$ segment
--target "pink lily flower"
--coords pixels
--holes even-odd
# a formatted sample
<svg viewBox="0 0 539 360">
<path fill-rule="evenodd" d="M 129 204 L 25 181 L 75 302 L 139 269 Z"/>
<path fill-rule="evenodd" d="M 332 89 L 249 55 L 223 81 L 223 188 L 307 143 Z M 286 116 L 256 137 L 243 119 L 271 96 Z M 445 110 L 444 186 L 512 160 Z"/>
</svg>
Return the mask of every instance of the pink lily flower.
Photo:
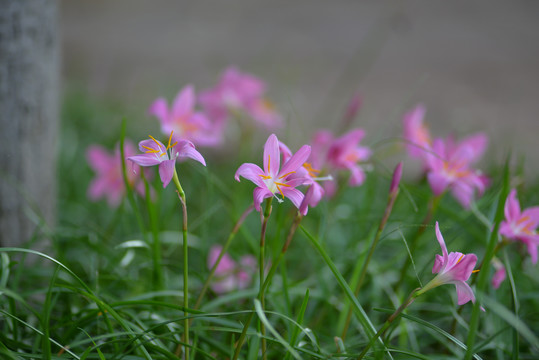
<svg viewBox="0 0 539 360">
<path fill-rule="evenodd" d="M 495 289 L 498 289 L 501 284 L 506 278 L 506 270 L 504 266 L 497 258 L 493 258 L 492 263 L 493 266 L 495 270 L 495 274 L 493 276 L 491 281 L 492 285 Z"/>
<path fill-rule="evenodd" d="M 139 150 L 145 153 L 128 157 L 127 159 L 141 166 L 151 166 L 158 165 L 160 178 L 165 188 L 170 182 L 174 174 L 176 159 L 189 158 L 196 160 L 206 167 L 205 159 L 202 156 L 195 148 L 192 142 L 185 140 L 181 140 L 172 144 L 173 132 L 171 132 L 166 148 L 160 141 L 149 135 L 150 139 L 139 142 Z"/>
<path fill-rule="evenodd" d="M 403 128 L 404 132 L 403 137 L 408 143 L 406 146 L 407 151 L 411 157 L 422 158 L 424 157 L 426 152 L 430 150 L 432 145 L 432 141 L 430 133 L 428 129 L 424 124 L 423 121 L 426 110 L 423 105 L 420 104 L 405 114 L 403 120 Z"/>
<path fill-rule="evenodd" d="M 437 239 L 441 247 L 443 256 L 436 255 L 435 261 L 432 272 L 438 275 L 433 279 L 418 292 L 418 295 L 438 286 L 446 284 L 454 284 L 456 288 L 458 301 L 458 305 L 462 305 L 470 301 L 475 302 L 475 297 L 472 289 L 466 282 L 472 273 L 480 270 L 473 270 L 477 261 L 477 256 L 474 254 L 463 254 L 459 252 L 454 252 L 448 253 L 443 237 L 440 231 L 438 222 L 436 222 L 435 229 Z"/>
<path fill-rule="evenodd" d="M 161 129 L 164 134 L 168 134 L 174 131 L 175 135 L 174 141 L 181 138 L 189 140 L 201 146 L 217 146 L 221 141 L 221 134 L 220 127 L 212 124 L 204 114 L 194 110 L 196 101 L 195 92 L 192 85 L 187 85 L 177 95 L 170 110 L 165 99 L 161 98 L 156 99 L 149 108 L 149 113 L 157 117 L 161 124 Z"/>
<path fill-rule="evenodd" d="M 528 208 L 521 212 L 520 205 L 517 196 L 516 189 L 512 189 L 506 201 L 504 209 L 505 213 L 505 219 L 500 225 L 499 233 L 507 238 L 511 240 L 517 240 L 523 242 L 526 246 L 529 254 L 533 263 L 536 264 L 538 257 L 539 235 L 536 230 L 539 224 L 539 207 L 534 207 Z"/>
<path fill-rule="evenodd" d="M 246 113 L 256 121 L 268 127 L 277 127 L 282 125 L 282 118 L 275 110 L 274 106 L 264 98 L 266 87 L 265 83 L 260 79 L 250 74 L 241 72 L 235 67 L 229 67 L 223 73 L 218 83 L 215 87 L 201 92 L 199 96 L 199 100 L 208 115 L 218 122 L 222 122 L 226 120 L 230 111 L 242 111 Z"/>
<path fill-rule="evenodd" d="M 268 137 L 264 147 L 263 165 L 264 169 L 262 169 L 257 165 L 250 163 L 245 163 L 240 166 L 235 174 L 235 179 L 240 182 L 240 175 L 258 185 L 253 192 L 254 204 L 257 211 L 261 211 L 261 204 L 264 199 L 274 196 L 279 202 L 283 201 L 277 195 L 279 192 L 283 199 L 286 197 L 290 199 L 295 206 L 299 208 L 304 196 L 296 187 L 304 184 L 309 181 L 304 178 L 292 178 L 291 175 L 296 173 L 303 165 L 309 156 L 311 150 L 310 146 L 306 145 L 302 146 L 292 157 L 285 162 L 282 168 L 280 168 L 280 156 L 279 141 L 276 136 L 273 134 Z"/>
<path fill-rule="evenodd" d="M 212 290 L 216 293 L 219 294 L 227 293 L 235 290 L 239 290 L 247 288 L 251 282 L 252 276 L 256 270 L 256 259 L 250 255 L 243 256 L 238 264 L 229 256 L 231 255 L 225 253 L 215 271 L 215 279 L 211 285 Z M 221 245 L 215 245 L 210 248 L 207 260 L 207 266 L 210 270 L 214 265 L 222 250 Z"/>
<path fill-rule="evenodd" d="M 120 203 L 125 193 L 125 184 L 123 179 L 122 170 L 121 153 L 118 145 L 113 154 L 109 154 L 104 148 L 98 145 L 91 145 L 86 151 L 86 158 L 91 168 L 96 172 L 96 176 L 91 182 L 88 189 L 88 196 L 91 200 L 96 201 L 105 196 L 110 207 L 117 207 Z M 143 183 L 139 181 L 139 177 L 131 172 L 127 172 L 128 183 L 142 196 L 146 196 Z M 135 146 L 127 139 L 124 144 L 124 154 L 128 156 L 135 153 Z"/>
<path fill-rule="evenodd" d="M 479 170 L 472 169 L 471 165 L 481 157 L 485 150 L 489 139 L 484 134 L 480 133 L 469 137 L 463 140 L 459 143 L 455 143 L 451 137 L 445 140 L 439 139 L 434 140 L 432 147 L 432 153 L 426 154 L 426 158 L 428 169 L 427 179 L 435 195 L 441 195 L 446 189 L 450 189 L 453 195 L 460 204 L 465 208 L 469 208 L 471 202 L 475 191 L 481 196 L 489 182 L 488 178 L 482 174 Z"/>
</svg>

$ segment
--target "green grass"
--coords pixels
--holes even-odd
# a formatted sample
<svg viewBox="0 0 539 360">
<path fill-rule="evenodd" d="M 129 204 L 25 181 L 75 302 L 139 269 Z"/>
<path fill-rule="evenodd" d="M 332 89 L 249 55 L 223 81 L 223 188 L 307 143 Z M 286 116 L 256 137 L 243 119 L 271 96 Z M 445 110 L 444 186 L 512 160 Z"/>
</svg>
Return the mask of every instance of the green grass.
<svg viewBox="0 0 539 360">
<path fill-rule="evenodd" d="M 179 359 L 175 352 L 182 339 L 186 313 L 191 322 L 190 359 L 230 359 L 249 315 L 261 321 L 267 332 L 262 336 L 256 321 L 251 322 L 239 358 L 258 359 L 263 337 L 266 341 L 268 359 L 355 359 L 411 291 L 433 278 L 431 271 L 435 254 L 441 253 L 434 234 L 434 220 L 439 222 L 450 251 L 473 252 L 481 259 L 490 257 L 498 237 L 491 235 L 492 225 L 503 218 L 499 203 L 506 195 L 517 170 L 492 163 L 488 171 L 493 183 L 470 211 L 466 211 L 448 194 L 442 197 L 435 216 L 417 240 L 417 246 L 410 255 L 406 246 L 423 221 L 432 195 L 426 180 L 404 181 L 397 201 L 371 258 L 359 296 L 354 296 L 355 282 L 386 206 L 390 173 L 379 156 L 362 187 L 342 187 L 335 197 L 308 211 L 266 290 L 264 307 L 256 300 L 259 286 L 256 280 L 246 289 L 219 295 L 210 290 L 206 293 L 199 309 L 183 308 L 183 253 L 181 208 L 172 186 L 163 189 L 156 171 L 147 183 L 155 195 L 149 202 L 132 192 L 116 210 L 108 207 L 105 201 L 92 202 L 87 199 L 87 187 L 93 175 L 83 155 L 87 146 L 96 142 L 110 149 L 121 140 L 121 118 L 127 117 L 126 137 L 135 142 L 159 131 L 157 123 L 113 104 L 97 101 L 83 94 L 70 92 L 65 100 L 58 169 L 59 192 L 58 225 L 48 229 L 43 239 L 49 246 L 40 252 L 26 248 L 0 248 L 0 359 Z M 474 287 L 481 303 L 456 306 L 456 293 L 452 285 L 438 287 L 417 298 L 388 329 L 367 354 L 366 358 L 429 359 L 471 358 L 480 359 L 533 359 L 539 357 L 539 273 L 524 249 L 514 242 L 497 255 L 508 265 L 508 278 L 497 291 L 489 285 L 493 270 L 484 266 Z M 237 182 L 232 177 L 242 162 L 260 163 L 266 132 L 261 131 L 241 149 L 234 145 L 221 151 L 200 149 L 209 165 L 205 168 L 189 161 L 178 164 L 178 174 L 189 203 L 189 305 L 193 306 L 209 273 L 205 260 L 212 244 L 224 245 L 239 217 L 252 202 L 253 185 L 247 181 Z M 274 202 L 266 233 L 266 261 L 276 262 L 297 213 L 289 200 L 281 204 Z M 230 242 L 228 253 L 236 260 L 246 254 L 259 255 L 260 217 L 256 211 L 249 215 Z M 522 208 L 539 204 L 539 182 L 518 186 Z M 346 338 L 339 338 L 348 309 L 354 311 Z M 411 263 L 396 290 L 401 268 L 411 255 Z M 309 142 L 310 133 L 302 141 Z"/>
</svg>

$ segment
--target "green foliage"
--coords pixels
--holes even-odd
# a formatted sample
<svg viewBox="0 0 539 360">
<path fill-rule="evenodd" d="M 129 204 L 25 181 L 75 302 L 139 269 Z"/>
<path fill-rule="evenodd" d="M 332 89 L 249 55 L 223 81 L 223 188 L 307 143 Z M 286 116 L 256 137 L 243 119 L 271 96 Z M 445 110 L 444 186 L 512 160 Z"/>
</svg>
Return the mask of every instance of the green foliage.
<svg viewBox="0 0 539 360">
<path fill-rule="evenodd" d="M 411 254 L 406 246 L 422 225 L 432 194 L 425 179 L 404 182 L 391 215 L 369 263 L 366 277 L 358 297 L 353 294 L 359 271 L 385 209 L 390 179 L 388 170 L 378 163 L 360 188 L 342 187 L 335 197 L 310 209 L 281 263 L 265 295 L 264 309 L 256 299 L 259 290 L 256 281 L 247 289 L 219 295 L 210 290 L 204 297 L 200 309 L 183 308 L 181 209 L 173 187 L 163 189 L 156 173 L 147 183 L 154 195 L 149 202 L 132 192 L 117 209 L 109 208 L 105 201 L 92 202 L 87 199 L 88 184 L 93 175 L 85 160 L 85 148 L 94 142 L 111 149 L 120 141 L 121 119 L 127 114 L 126 138 L 141 139 L 158 130 L 154 122 L 151 130 L 130 126 L 141 122 L 118 105 L 99 103 L 72 91 L 65 100 L 58 172 L 59 185 L 59 225 L 48 232 L 50 248 L 41 252 L 28 249 L 0 248 L 0 359 L 179 359 L 175 349 L 181 344 L 186 312 L 191 321 L 190 359 L 230 359 L 248 315 L 260 319 L 265 326 L 269 359 L 352 359 L 357 357 L 410 291 L 430 281 L 434 256 L 441 251 L 434 235 L 434 219 L 440 223 L 448 248 L 465 253 L 477 253 L 480 263 L 497 239 L 491 236 L 492 223 L 501 219 L 497 204 L 504 199 L 508 185 L 500 165 L 491 168 L 493 182 L 486 194 L 475 203 L 471 211 L 466 211 L 448 194 L 441 199 L 435 217 L 418 238 L 415 250 Z M 509 278 L 497 291 L 488 283 L 493 271 L 487 268 L 480 283 L 483 313 L 469 303 L 458 308 L 453 286 L 438 287 L 417 298 L 390 327 L 366 356 L 371 358 L 418 359 L 462 358 L 467 353 L 477 359 L 531 359 L 539 357 L 539 286 L 539 274 L 517 242 L 504 249 Z M 189 203 L 190 305 L 194 303 L 209 273 L 206 262 L 210 245 L 224 244 L 240 215 L 252 202 L 252 184 L 234 181 L 234 172 L 242 162 L 259 162 L 264 134 L 242 144 L 242 149 L 202 150 L 207 162 L 207 168 L 187 162 L 178 165 L 179 175 Z M 276 261 L 295 217 L 295 208 L 287 201 L 279 205 L 275 200 L 267 229 L 267 260 Z M 235 260 L 247 254 L 258 255 L 261 217 L 255 212 L 248 217 L 230 244 L 229 253 Z M 254 322 L 249 326 L 241 358 L 259 358 L 262 335 Z M 523 208 L 539 203 L 539 183 L 518 187 Z M 354 314 L 346 338 L 339 338 L 347 310 L 351 308 Z M 410 256 L 413 264 L 404 274 L 399 273 Z"/>
</svg>

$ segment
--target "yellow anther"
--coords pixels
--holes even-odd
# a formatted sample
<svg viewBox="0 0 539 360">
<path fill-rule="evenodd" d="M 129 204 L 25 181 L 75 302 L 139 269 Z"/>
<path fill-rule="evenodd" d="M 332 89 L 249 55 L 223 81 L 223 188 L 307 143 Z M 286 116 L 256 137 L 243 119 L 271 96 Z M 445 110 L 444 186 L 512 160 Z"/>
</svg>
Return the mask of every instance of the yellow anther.
<svg viewBox="0 0 539 360">
<path fill-rule="evenodd" d="M 480 269 L 476 269 L 478 270 L 473 270 L 472 273 L 476 273 L 480 271 Z"/>
<path fill-rule="evenodd" d="M 278 178 L 281 179 L 282 179 L 290 175 L 291 174 L 295 173 L 295 171 L 290 171 L 292 172 L 289 172 L 285 174 Z"/>
<path fill-rule="evenodd" d="M 144 148 L 148 150 L 144 153 L 159 153 L 160 151 L 161 150 L 153 149 L 152 148 L 142 145 L 143 149 Z"/>
<path fill-rule="evenodd" d="M 162 145 L 162 144 L 153 137 L 154 136 L 149 135 L 150 138 L 157 144 L 160 149 Z"/>
<path fill-rule="evenodd" d="M 459 263 L 460 263 L 460 262 L 463 258 L 463 257 L 466 255 L 462 254 L 455 265 Z"/>
<path fill-rule="evenodd" d="M 265 175 L 258 175 L 261 177 L 265 180 L 267 180 L 271 178 L 271 176 Z"/>
<path fill-rule="evenodd" d="M 170 144 L 172 139 L 173 134 L 173 130 L 172 130 L 169 137 L 168 142 L 167 149 L 171 148 Z"/>
<path fill-rule="evenodd" d="M 271 156 L 269 154 L 268 157 L 268 173 L 270 173 Z"/>
</svg>

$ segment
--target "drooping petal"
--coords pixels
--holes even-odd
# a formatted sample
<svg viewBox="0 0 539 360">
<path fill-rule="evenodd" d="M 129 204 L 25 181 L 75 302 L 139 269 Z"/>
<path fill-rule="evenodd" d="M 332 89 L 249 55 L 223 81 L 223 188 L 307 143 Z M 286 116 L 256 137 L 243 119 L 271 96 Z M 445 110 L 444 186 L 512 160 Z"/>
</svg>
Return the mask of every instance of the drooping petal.
<svg viewBox="0 0 539 360">
<path fill-rule="evenodd" d="M 302 192 L 292 187 L 282 187 L 281 189 L 285 197 L 290 199 L 293 204 L 299 209 L 303 200 L 304 196 Z"/>
<path fill-rule="evenodd" d="M 456 287 L 457 293 L 457 299 L 458 297 L 457 303 L 458 305 L 462 305 L 466 303 L 471 300 L 473 304 L 474 302 L 475 304 L 475 297 L 473 291 L 469 285 L 465 282 L 461 281 L 455 281 L 454 283 Z"/>
<path fill-rule="evenodd" d="M 432 271 L 433 274 L 438 273 L 439 273 L 442 268 L 444 264 L 444 258 L 441 256 L 437 254 L 435 256 L 435 260 Z"/>
<path fill-rule="evenodd" d="M 443 237 L 440 230 L 438 222 L 436 221 L 435 225 L 435 229 L 436 237 L 439 243 L 442 250 L 443 256 L 443 265 L 445 268 L 445 264 L 447 264 L 448 260 L 448 253 L 446 245 Z"/>
<path fill-rule="evenodd" d="M 162 160 L 158 155 L 151 153 L 147 153 L 149 154 L 141 154 L 128 157 L 127 160 L 129 160 L 141 166 L 152 166 L 160 164 Z"/>
<path fill-rule="evenodd" d="M 195 94 L 194 89 L 192 85 L 187 85 L 180 91 L 176 97 L 172 106 L 172 115 L 175 120 L 184 117 L 188 117 L 191 113 L 194 107 L 195 103 Z"/>
<path fill-rule="evenodd" d="M 303 166 L 303 165 L 309 157 L 312 148 L 308 145 L 303 145 L 283 166 L 283 168 L 279 172 L 278 177 L 289 173 L 295 171 L 299 168 Z"/>
<path fill-rule="evenodd" d="M 243 163 L 238 169 L 235 174 L 235 179 L 240 182 L 240 176 L 241 176 L 253 182 L 259 187 L 266 187 L 261 177 L 265 174 L 263 170 L 257 165 L 250 163 Z"/>
<path fill-rule="evenodd" d="M 278 174 L 280 166 L 280 158 L 279 141 L 275 134 L 271 134 L 268 138 L 264 146 L 264 153 L 263 157 L 264 171 L 270 176 L 274 177 Z"/>
<path fill-rule="evenodd" d="M 169 184 L 172 179 L 174 173 L 175 161 L 176 160 L 164 160 L 159 166 L 159 172 L 160 178 L 163 183 L 164 188 Z"/>
<path fill-rule="evenodd" d="M 178 151 L 178 158 L 186 158 L 184 157 L 190 158 L 199 162 L 203 165 L 206 166 L 206 165 L 205 161 L 203 157 L 195 148 L 194 144 L 191 142 L 187 140 L 182 140 L 174 147 L 173 152 L 174 150 Z"/>
<path fill-rule="evenodd" d="M 364 171 L 359 165 L 349 166 L 350 173 L 349 184 L 351 186 L 358 186 L 362 184 L 365 180 L 366 177 Z"/>
<path fill-rule="evenodd" d="M 427 179 L 431 188 L 433 192 L 437 196 L 441 194 L 446 190 L 450 183 L 450 179 L 447 178 L 447 177 L 440 173 L 431 171 L 427 174 Z"/>
<path fill-rule="evenodd" d="M 266 188 L 258 187 L 254 189 L 253 194 L 254 205 L 256 210 L 260 212 L 261 210 L 261 204 L 265 198 L 269 198 L 273 196 L 273 193 Z"/>
</svg>

